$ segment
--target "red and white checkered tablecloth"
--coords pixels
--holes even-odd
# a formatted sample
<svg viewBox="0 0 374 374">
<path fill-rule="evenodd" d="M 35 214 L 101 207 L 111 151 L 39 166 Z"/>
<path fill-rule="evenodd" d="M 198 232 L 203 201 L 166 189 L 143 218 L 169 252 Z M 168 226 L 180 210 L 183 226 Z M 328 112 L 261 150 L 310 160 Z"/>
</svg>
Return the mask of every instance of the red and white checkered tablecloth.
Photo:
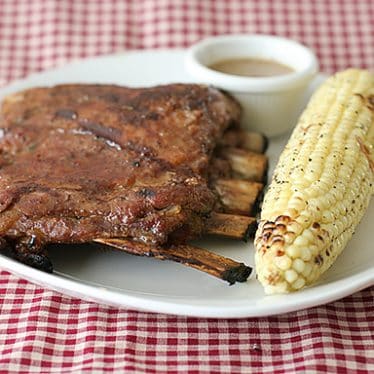
<svg viewBox="0 0 374 374">
<path fill-rule="evenodd" d="M 323 373 L 374 373 L 374 287 L 328 305 L 276 317 L 222 320 L 170 316 L 117 309 L 66 297 L 46 289 L 41 288 L 4 271 L 0 271 L 0 372 L 43 372 L 70 373 L 111 371 L 137 373 L 292 373 L 296 372 Z M 260 0 L 130 0 L 87 1 L 79 0 L 0 0 L 0 85 L 33 72 L 64 64 L 74 59 L 137 48 L 184 47 L 208 35 L 244 32 L 270 33 L 293 38 L 313 48 L 319 57 L 322 70 L 329 72 L 351 66 L 374 68 L 374 0 Z"/>
</svg>

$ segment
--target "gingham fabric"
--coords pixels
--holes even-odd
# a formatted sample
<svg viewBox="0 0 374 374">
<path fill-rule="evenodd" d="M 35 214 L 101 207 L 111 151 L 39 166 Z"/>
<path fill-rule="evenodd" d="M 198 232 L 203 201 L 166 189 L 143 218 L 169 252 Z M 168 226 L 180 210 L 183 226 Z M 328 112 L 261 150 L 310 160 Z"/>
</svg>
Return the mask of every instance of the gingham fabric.
<svg viewBox="0 0 374 374">
<path fill-rule="evenodd" d="M 110 371 L 136 373 L 305 373 L 374 373 L 374 288 L 367 289 L 352 296 L 328 305 L 276 317 L 227 320 L 177 317 L 117 309 L 66 297 L 42 288 L 0 270 L 0 372 L 74 373 Z M 323 1 L 273 0 L 250 1 L 208 0 L 159 0 L 107 1 L 55 0 L 0 0 L 0 85 L 30 73 L 66 63 L 74 59 L 137 48 L 165 48 L 184 47 L 208 35 L 243 32 L 271 33 L 296 39 L 313 48 L 319 57 L 322 70 L 329 72 L 351 66 L 374 68 L 374 0 Z"/>
</svg>

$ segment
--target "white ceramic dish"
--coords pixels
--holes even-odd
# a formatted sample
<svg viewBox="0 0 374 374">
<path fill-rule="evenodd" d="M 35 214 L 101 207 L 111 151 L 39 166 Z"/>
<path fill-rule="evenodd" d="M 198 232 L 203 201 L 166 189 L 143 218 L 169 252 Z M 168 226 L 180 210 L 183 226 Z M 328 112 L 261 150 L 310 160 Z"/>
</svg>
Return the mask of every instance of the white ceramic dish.
<svg viewBox="0 0 374 374">
<path fill-rule="evenodd" d="M 54 274 L 47 274 L 19 263 L 0 254 L 0 267 L 38 284 L 69 295 L 110 305 L 181 315 L 224 318 L 264 316 L 283 313 L 310 307 L 332 301 L 374 284 L 374 267 L 372 223 L 374 219 L 374 207 L 371 205 L 353 239 L 334 265 L 315 286 L 290 295 L 274 296 L 265 296 L 261 287 L 252 275 L 248 282 L 231 286 L 210 276 L 174 263 L 141 258 L 113 251 L 106 251 L 84 247 L 67 246 L 53 249 L 50 253 L 56 270 Z M 187 75 L 183 67 L 184 51 L 146 51 L 113 56 L 94 58 L 51 71 L 33 75 L 24 80 L 15 82 L 0 90 L 0 99 L 7 94 L 24 88 L 68 82 L 87 82 L 112 83 L 134 86 L 144 86 L 172 82 L 189 82 L 193 79 Z M 228 240 L 206 239 L 198 244 L 253 266 L 253 245 Z M 286 141 L 287 136 L 271 141 L 268 153 L 271 165 L 274 166 L 278 155 Z M 322 81 L 323 77 L 319 76 L 314 86 Z"/>
<path fill-rule="evenodd" d="M 303 101 L 302 94 L 318 72 L 318 61 L 312 50 L 292 40 L 272 35 L 250 34 L 240 34 L 238 35 L 224 35 L 207 38 L 190 47 L 187 51 L 185 61 L 187 71 L 194 77 L 196 81 L 214 85 L 229 92 L 240 102 L 243 109 L 243 127 L 250 126 L 255 130 L 259 131 L 268 136 L 277 136 L 286 132 L 294 126 Z M 294 71 L 288 74 L 268 77 L 250 77 L 226 74 L 209 68 L 211 64 L 224 60 L 236 58 L 256 58 L 273 60 L 291 67 Z"/>
</svg>

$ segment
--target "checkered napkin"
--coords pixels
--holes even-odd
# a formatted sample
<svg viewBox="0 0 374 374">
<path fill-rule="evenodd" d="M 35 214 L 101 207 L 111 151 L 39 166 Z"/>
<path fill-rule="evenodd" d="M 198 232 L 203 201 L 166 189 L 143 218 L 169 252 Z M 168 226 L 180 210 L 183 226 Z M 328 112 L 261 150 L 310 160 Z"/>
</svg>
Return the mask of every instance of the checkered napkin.
<svg viewBox="0 0 374 374">
<path fill-rule="evenodd" d="M 367 289 L 352 296 L 328 305 L 276 317 L 229 320 L 204 319 L 177 317 L 117 309 L 69 298 L 27 282 L 4 271 L 0 271 L 0 372 L 41 372 L 70 373 L 111 371 L 137 373 L 285 373 L 302 372 L 359 373 L 374 372 L 374 288 Z M 138 48 L 170 48 L 187 46 L 205 36 L 227 33 L 270 33 L 293 38 L 313 48 L 319 57 L 322 70 L 330 72 L 352 66 L 374 68 L 374 0 L 308 0 L 304 1 L 264 0 L 131 0 L 86 1 L 80 0 L 0 0 L 0 85 L 33 72 L 63 64 L 78 58 Z"/>
</svg>

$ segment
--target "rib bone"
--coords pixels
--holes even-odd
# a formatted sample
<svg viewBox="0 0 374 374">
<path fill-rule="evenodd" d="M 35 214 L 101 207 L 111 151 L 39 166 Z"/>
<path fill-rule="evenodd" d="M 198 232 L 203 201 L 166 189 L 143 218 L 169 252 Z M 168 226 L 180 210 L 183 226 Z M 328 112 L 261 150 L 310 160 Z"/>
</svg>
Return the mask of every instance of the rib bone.
<svg viewBox="0 0 374 374">
<path fill-rule="evenodd" d="M 249 276 L 252 269 L 244 264 L 208 251 L 201 248 L 188 245 L 173 245 L 169 247 L 159 247 L 145 244 L 126 239 L 116 238 L 105 239 L 99 238 L 94 241 L 131 254 L 142 256 L 153 257 L 162 260 L 171 260 L 202 271 L 233 284 L 236 282 L 245 282 Z"/>
<path fill-rule="evenodd" d="M 206 232 L 210 234 L 227 237 L 235 239 L 239 239 L 246 240 L 253 235 L 257 227 L 256 219 L 254 217 L 250 217 L 237 215 L 218 213 L 212 213 L 210 218 L 207 222 Z"/>
<path fill-rule="evenodd" d="M 242 130 L 229 130 L 224 134 L 223 138 L 222 145 L 230 147 L 235 147 L 242 148 L 246 150 L 251 151 L 258 153 L 263 153 L 266 151 L 268 144 L 268 139 L 264 135 L 260 133 Z"/>
<path fill-rule="evenodd" d="M 265 182 L 266 178 L 267 171 L 268 165 L 268 160 L 266 156 L 261 154 L 237 148 L 228 147 L 221 150 L 221 156 L 226 159 L 227 159 L 232 169 L 234 177 L 241 178 L 251 181 L 261 182 Z"/>
<path fill-rule="evenodd" d="M 263 185 L 260 183 L 234 179 L 215 180 L 214 187 L 218 194 L 220 199 L 220 207 L 223 212 L 227 213 L 252 216 L 256 215 L 262 195 Z"/>
</svg>

